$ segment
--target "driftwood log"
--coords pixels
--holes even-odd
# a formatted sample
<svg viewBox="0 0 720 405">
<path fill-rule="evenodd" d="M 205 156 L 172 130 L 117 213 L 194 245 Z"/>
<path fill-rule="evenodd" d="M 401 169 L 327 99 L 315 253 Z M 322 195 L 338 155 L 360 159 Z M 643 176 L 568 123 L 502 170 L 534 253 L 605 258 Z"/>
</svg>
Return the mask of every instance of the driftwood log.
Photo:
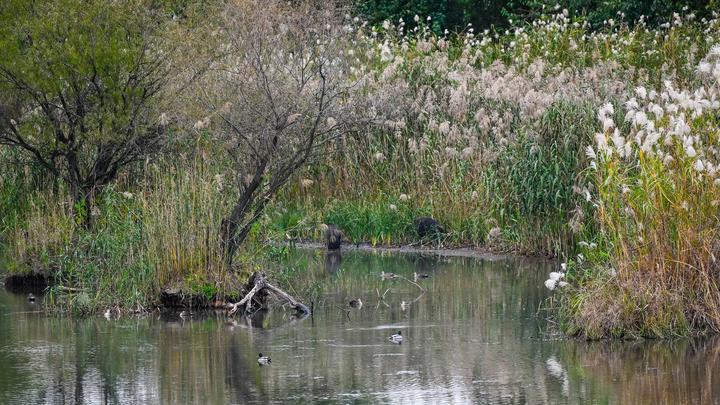
<svg viewBox="0 0 720 405">
<path fill-rule="evenodd" d="M 227 303 L 225 307 L 230 315 L 236 313 L 240 307 L 244 307 L 246 313 L 252 306 L 253 298 L 257 295 L 261 295 L 265 296 L 270 292 L 279 299 L 288 303 L 296 310 L 306 315 L 310 315 L 311 311 L 308 307 L 284 291 L 268 282 L 265 273 L 257 272 L 251 276 L 248 286 L 250 289 L 244 297 L 239 301 L 235 303 Z"/>
</svg>

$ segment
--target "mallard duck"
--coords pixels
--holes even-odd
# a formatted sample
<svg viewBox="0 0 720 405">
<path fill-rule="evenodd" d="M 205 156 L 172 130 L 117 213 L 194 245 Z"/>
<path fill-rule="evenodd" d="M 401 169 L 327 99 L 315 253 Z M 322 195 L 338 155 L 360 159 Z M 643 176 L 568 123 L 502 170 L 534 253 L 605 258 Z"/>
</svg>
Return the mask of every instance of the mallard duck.
<svg viewBox="0 0 720 405">
<path fill-rule="evenodd" d="M 111 319 L 112 315 L 112 312 L 110 308 L 108 308 L 104 313 L 104 317 L 107 319 Z"/>
<path fill-rule="evenodd" d="M 270 357 L 266 356 L 262 356 L 264 355 L 261 353 L 258 354 L 258 359 L 257 361 L 260 366 L 267 365 L 271 363 L 271 361 Z"/>
<path fill-rule="evenodd" d="M 393 279 L 397 277 L 396 273 L 395 275 L 394 273 L 381 271 L 381 278 L 384 280 L 389 279 Z"/>
<path fill-rule="evenodd" d="M 320 224 L 320 229 L 323 233 L 323 236 L 327 244 L 327 248 L 330 250 L 335 250 L 340 248 L 342 241 L 343 236 L 342 232 L 337 225 L 333 224 L 326 224 L 322 223 L 324 224 Z"/>
<path fill-rule="evenodd" d="M 401 331 L 398 331 L 397 334 L 394 334 L 389 337 L 388 340 L 396 344 L 401 344 L 403 341 L 403 337 Z"/>
<path fill-rule="evenodd" d="M 358 298 L 359 299 L 354 299 L 350 301 L 349 302 L 349 306 L 352 308 L 360 309 L 363 305 L 362 300 Z"/>
<path fill-rule="evenodd" d="M 423 273 L 419 274 L 416 272 L 414 272 L 414 281 L 416 281 L 420 279 L 427 279 L 430 277 L 427 273 Z"/>
<path fill-rule="evenodd" d="M 27 298 L 29 302 L 34 303 L 36 300 L 36 296 L 35 298 L 34 294 L 30 293 Z"/>
</svg>

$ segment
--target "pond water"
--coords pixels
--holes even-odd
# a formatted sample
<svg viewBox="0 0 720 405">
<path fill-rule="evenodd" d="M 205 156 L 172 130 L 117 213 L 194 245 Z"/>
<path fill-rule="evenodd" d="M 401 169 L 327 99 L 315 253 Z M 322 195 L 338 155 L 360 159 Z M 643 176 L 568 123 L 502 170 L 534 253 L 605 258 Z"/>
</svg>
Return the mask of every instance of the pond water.
<svg viewBox="0 0 720 405">
<path fill-rule="evenodd" d="M 220 313 L 195 313 L 182 318 L 175 312 L 109 320 L 102 317 L 79 319 L 46 317 L 25 297 L 0 290 L 0 404 L 59 403 L 251 403 L 256 402 L 407 403 L 720 403 L 720 343 L 719 339 L 630 342 L 586 342 L 563 338 L 553 332 L 542 308 L 548 293 L 542 282 L 555 265 L 551 262 L 512 258 L 483 259 L 419 255 L 347 252 L 340 258 L 317 251 L 299 251 L 288 262 L 286 274 L 295 273 L 308 291 L 289 291 L 300 296 L 316 296 L 315 316 L 299 321 L 280 308 L 248 320 L 238 317 L 231 323 Z M 393 272 L 412 280 L 414 271 L 431 277 L 417 282 L 425 291 L 403 279 L 381 280 L 380 271 Z M 401 345 L 391 343 L 386 338 L 400 329 L 405 339 Z M 271 356 L 272 365 L 260 367 L 257 363 L 257 352 Z M 364 301 L 361 309 L 344 310 L 352 297 Z"/>
</svg>

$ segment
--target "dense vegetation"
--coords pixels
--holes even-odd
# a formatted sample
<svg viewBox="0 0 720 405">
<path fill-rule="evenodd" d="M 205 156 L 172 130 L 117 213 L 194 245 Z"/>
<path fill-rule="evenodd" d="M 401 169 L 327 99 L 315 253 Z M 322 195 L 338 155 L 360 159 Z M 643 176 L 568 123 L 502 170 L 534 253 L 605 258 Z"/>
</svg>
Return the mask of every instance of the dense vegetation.
<svg viewBox="0 0 720 405">
<path fill-rule="evenodd" d="M 600 7 L 579 16 L 564 8 L 548 10 L 507 30 L 465 28 L 460 34 L 438 33 L 440 15 L 431 14 L 372 24 L 330 8 L 274 3 L 261 7 L 241 1 L 216 6 L 128 1 L 121 8 L 70 0 L 54 0 L 41 9 L 29 9 L 21 1 L 3 4 L 0 66 L 0 238 L 3 266 L 12 271 L 48 271 L 57 281 L 49 302 L 57 307 L 85 312 L 115 306 L 130 309 L 152 304 L 162 287 L 175 284 L 210 297 L 231 293 L 283 240 L 317 238 L 320 222 L 337 223 L 351 241 L 390 244 L 418 242 L 411 220 L 424 214 L 438 218 L 448 231 L 438 243 L 448 246 L 466 245 L 564 257 L 564 266 L 547 281 L 568 332 L 588 336 L 662 336 L 720 330 L 720 290 L 714 253 L 717 242 L 718 113 L 720 96 L 720 22 L 704 4 L 663 19 L 656 13 L 682 9 L 684 3 L 668 2 L 645 19 L 592 22 Z"/>
<path fill-rule="evenodd" d="M 620 0 L 606 1 L 584 0 L 514 0 L 510 1 L 490 0 L 354 0 L 354 7 L 371 24 L 378 25 L 386 20 L 397 22 L 401 19 L 414 26 L 413 19 L 415 15 L 430 17 L 428 25 L 438 34 L 447 29 L 451 31 L 463 30 L 470 24 L 477 29 L 502 28 L 510 27 L 519 21 L 531 22 L 552 10 L 567 9 L 572 16 L 584 16 L 592 27 L 602 27 L 607 20 L 624 20 L 631 24 L 642 19 L 655 25 L 666 22 L 667 17 L 675 13 L 694 13 L 700 17 L 709 17 L 712 10 L 718 7 L 716 0 Z"/>
</svg>

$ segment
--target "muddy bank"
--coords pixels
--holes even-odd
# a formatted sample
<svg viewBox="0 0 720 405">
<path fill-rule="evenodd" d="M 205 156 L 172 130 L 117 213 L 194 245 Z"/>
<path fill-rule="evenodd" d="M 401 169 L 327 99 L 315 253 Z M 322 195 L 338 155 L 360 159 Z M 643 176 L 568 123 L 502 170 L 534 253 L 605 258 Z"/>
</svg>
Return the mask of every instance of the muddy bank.
<svg viewBox="0 0 720 405">
<path fill-rule="evenodd" d="M 173 287 L 166 287 L 161 291 L 158 304 L 161 308 L 178 309 L 195 309 L 221 307 L 225 302 L 214 298 L 209 298 L 203 294 L 184 291 L 182 289 Z"/>
<path fill-rule="evenodd" d="M 223 297 L 223 299 L 214 298 L 208 298 L 205 294 L 199 293 L 191 292 L 184 288 L 174 287 L 166 287 L 162 289 L 155 305 L 157 307 L 171 309 L 202 309 L 219 308 L 224 307 L 226 302 L 231 301 L 233 297 Z M 7 291 L 12 293 L 23 294 L 30 293 L 41 294 L 49 287 L 55 284 L 53 278 L 43 273 L 27 272 L 29 273 L 8 274 L 2 279 L 2 283 Z M 83 291 L 82 289 L 78 289 L 66 287 L 59 287 L 60 291 L 71 294 Z"/>
</svg>

